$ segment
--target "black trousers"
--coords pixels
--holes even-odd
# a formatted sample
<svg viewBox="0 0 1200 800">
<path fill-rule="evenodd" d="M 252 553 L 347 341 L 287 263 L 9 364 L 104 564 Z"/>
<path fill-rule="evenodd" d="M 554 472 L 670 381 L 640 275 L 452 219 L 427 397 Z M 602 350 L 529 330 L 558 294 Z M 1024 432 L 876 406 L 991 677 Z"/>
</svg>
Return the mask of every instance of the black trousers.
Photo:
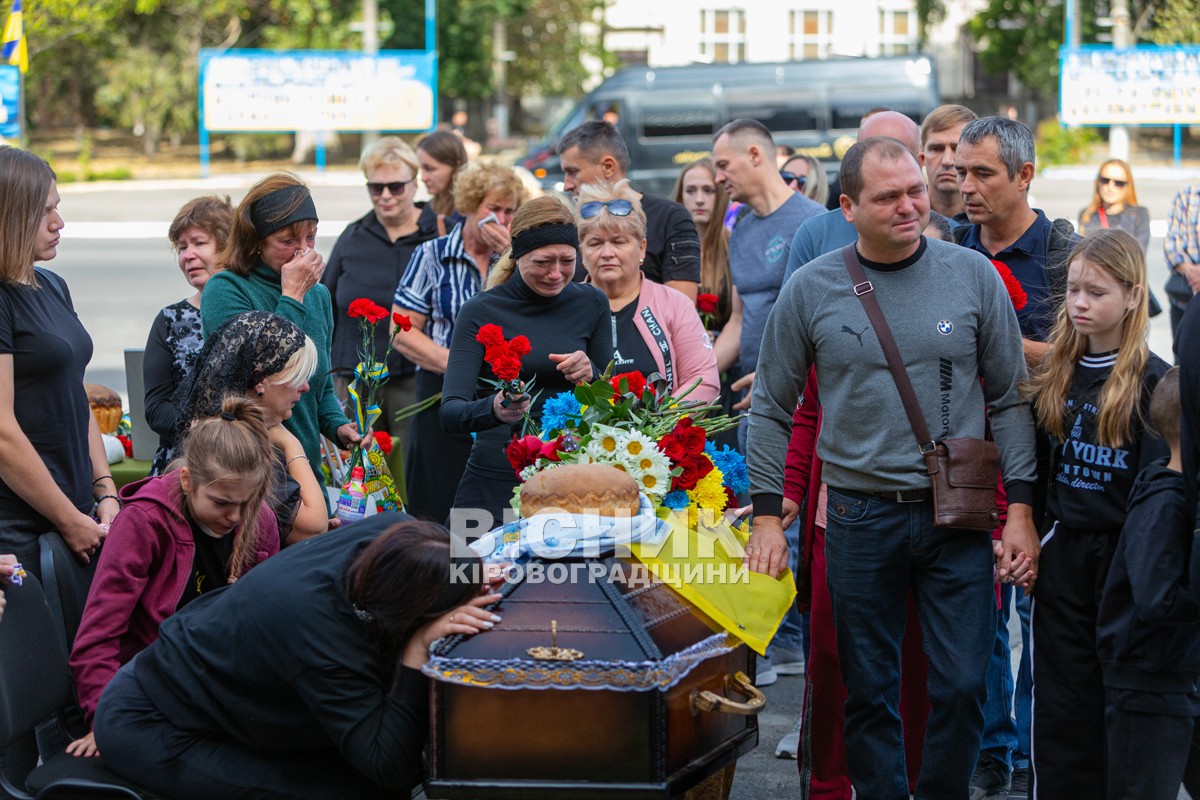
<svg viewBox="0 0 1200 800">
<path fill-rule="evenodd" d="M 469 434 L 449 434 L 444 432 L 438 419 L 438 403 L 413 417 L 406 451 L 405 474 L 407 485 L 406 511 L 418 519 L 426 519 L 441 523 L 446 523 L 474 441 Z M 443 376 L 422 370 L 416 375 L 416 396 L 418 401 L 429 398 L 441 391 Z"/>
<path fill-rule="evenodd" d="M 1095 631 L 1099 603 L 1119 533 L 1067 529 L 1057 523 L 1043 539 L 1038 578 L 1032 602 L 1033 703 L 1032 772 L 1037 800 L 1103 800 L 1106 796 L 1105 694 Z"/>
<path fill-rule="evenodd" d="M 1109 702 L 1105 711 L 1108 748 L 1108 796 L 1110 800 L 1176 800 L 1181 782 L 1194 799 L 1200 789 L 1200 743 L 1197 739 L 1200 728 L 1192 717 L 1171 716 L 1122 710 Z"/>
<path fill-rule="evenodd" d="M 370 782 L 331 748 L 324 750 L 282 750 L 268 751 L 251 749 L 223 733 L 186 731 L 172 722 L 150 700 L 131 669 L 133 661 L 119 672 L 104 690 L 94 721 L 95 737 L 106 764 L 111 770 L 153 793 L 179 800 L 211 800 L 218 797 L 239 800 L 264 800 L 283 797 L 328 800 L 408 797 L 409 791 L 386 789 Z"/>
</svg>

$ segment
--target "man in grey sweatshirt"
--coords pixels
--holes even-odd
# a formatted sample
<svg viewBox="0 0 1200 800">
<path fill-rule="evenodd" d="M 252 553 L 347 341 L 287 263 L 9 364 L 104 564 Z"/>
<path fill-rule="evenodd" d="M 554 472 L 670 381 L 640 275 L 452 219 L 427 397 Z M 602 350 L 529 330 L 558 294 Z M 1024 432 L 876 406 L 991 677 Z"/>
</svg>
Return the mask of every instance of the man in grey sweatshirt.
<svg viewBox="0 0 1200 800">
<path fill-rule="evenodd" d="M 933 528 L 929 482 L 915 438 L 877 338 L 838 250 L 813 260 L 788 281 L 767 321 L 751 408 L 748 459 L 755 516 L 746 559 L 750 569 L 777 575 L 787 558 L 781 522 L 783 472 L 793 410 L 812 364 L 821 384 L 823 423 L 818 442 L 828 489 L 827 568 L 841 666 L 847 689 L 845 733 L 849 771 L 859 795 L 877 800 L 905 800 L 908 790 L 898 709 L 901 641 L 909 586 L 915 598 L 929 660 L 930 713 L 917 797 L 966 797 L 982 734 L 985 677 L 994 631 L 993 552 L 989 533 Z M 1026 375 L 1018 322 L 1000 276 L 984 257 L 947 243 L 923 239 L 930 206 L 920 166 L 907 148 L 895 139 L 875 136 L 854 145 L 841 162 L 842 210 L 858 231 L 855 256 L 863 266 L 896 341 L 929 428 L 934 438 L 983 437 L 989 412 L 1009 502 L 999 566 L 1001 578 L 1029 588 L 1035 579 L 1038 544 L 1030 504 L 1035 473 L 1033 422 L 1017 388 Z"/>
</svg>

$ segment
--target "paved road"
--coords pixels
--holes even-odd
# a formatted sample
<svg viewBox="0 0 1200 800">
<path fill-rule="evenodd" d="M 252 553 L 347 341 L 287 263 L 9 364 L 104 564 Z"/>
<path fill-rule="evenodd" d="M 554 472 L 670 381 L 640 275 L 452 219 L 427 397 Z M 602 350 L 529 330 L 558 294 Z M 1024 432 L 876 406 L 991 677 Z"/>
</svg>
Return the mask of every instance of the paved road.
<svg viewBox="0 0 1200 800">
<path fill-rule="evenodd" d="M 67 223 L 58 257 L 51 266 L 68 280 L 80 316 L 95 342 L 95 353 L 88 371 L 89 379 L 125 392 L 123 349 L 143 347 L 151 321 L 160 308 L 185 296 L 188 288 L 177 270 L 166 236 L 168 222 L 183 201 L 207 193 L 229 194 L 235 204 L 256 178 L 241 178 L 62 186 L 62 211 Z M 760 718 L 760 746 L 740 761 L 732 797 L 744 800 L 795 796 L 799 792 L 795 761 L 774 759 L 774 746 L 795 722 L 805 679 L 787 676 L 765 690 L 769 703 Z M 312 182 L 316 204 L 325 220 L 319 230 L 318 249 L 327 256 L 344 224 L 368 211 L 369 203 L 358 173 L 305 177 Z M 1167 279 L 1160 241 L 1173 192 L 1196 175 L 1163 172 L 1138 182 L 1139 197 L 1156 221 L 1150 252 L 1150 284 L 1158 290 Z M 1074 217 L 1090 196 L 1091 171 L 1060 171 L 1038 178 L 1033 185 L 1035 203 L 1052 216 Z M 1165 313 L 1152 323 L 1151 348 L 1170 361 L 1170 335 Z"/>
</svg>

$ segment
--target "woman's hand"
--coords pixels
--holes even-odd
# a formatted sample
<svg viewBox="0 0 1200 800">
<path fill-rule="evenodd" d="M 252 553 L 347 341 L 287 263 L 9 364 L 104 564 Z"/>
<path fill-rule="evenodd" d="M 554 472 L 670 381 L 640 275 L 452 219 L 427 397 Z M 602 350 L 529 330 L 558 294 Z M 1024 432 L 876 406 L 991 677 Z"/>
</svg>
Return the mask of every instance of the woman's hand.
<svg viewBox="0 0 1200 800">
<path fill-rule="evenodd" d="M 96 512 L 100 525 L 104 528 L 106 533 L 110 525 L 120 511 L 120 502 L 114 497 L 107 497 L 97 503 Z"/>
<path fill-rule="evenodd" d="M 343 449 L 348 449 L 354 445 L 361 443 L 363 437 L 359 434 L 356 423 L 347 423 L 337 428 L 337 437 L 339 446 Z"/>
<path fill-rule="evenodd" d="M 95 742 L 94 732 L 89 732 L 88 734 L 70 743 L 65 749 L 65 753 L 78 757 L 95 757 L 100 755 Z"/>
<path fill-rule="evenodd" d="M 521 420 L 529 410 L 532 401 L 529 395 L 523 394 L 517 397 L 512 397 L 501 391 L 493 397 L 492 410 L 495 417 L 504 423 L 513 424 Z M 509 403 L 506 408 L 503 404 L 507 396 Z"/>
<path fill-rule="evenodd" d="M 557 369 L 570 381 L 577 384 L 591 379 L 593 373 L 592 364 L 586 353 L 580 349 L 568 354 L 549 354 L 549 359 L 557 364 Z"/>
<path fill-rule="evenodd" d="M 511 238 L 509 230 L 504 226 L 494 222 L 490 222 L 478 227 L 480 241 L 484 243 L 493 253 L 501 253 L 511 245 Z"/>
<path fill-rule="evenodd" d="M 99 548 L 101 543 L 107 534 L 107 528 L 85 514 L 79 513 L 69 524 L 60 526 L 59 532 L 78 560 L 85 564 L 90 563 L 90 559 Z"/>
<path fill-rule="evenodd" d="M 402 663 L 411 668 L 418 669 L 428 661 L 430 645 L 438 639 L 457 634 L 470 635 L 490 629 L 497 623 L 501 621 L 501 617 L 482 608 L 501 600 L 501 594 L 482 594 L 469 602 L 439 617 L 416 631 L 405 647 Z"/>
<path fill-rule="evenodd" d="M 306 293 L 321 279 L 325 266 L 323 258 L 316 250 L 308 250 L 304 252 L 299 252 L 289 261 L 282 266 L 280 271 L 282 294 L 302 303 Z"/>
</svg>

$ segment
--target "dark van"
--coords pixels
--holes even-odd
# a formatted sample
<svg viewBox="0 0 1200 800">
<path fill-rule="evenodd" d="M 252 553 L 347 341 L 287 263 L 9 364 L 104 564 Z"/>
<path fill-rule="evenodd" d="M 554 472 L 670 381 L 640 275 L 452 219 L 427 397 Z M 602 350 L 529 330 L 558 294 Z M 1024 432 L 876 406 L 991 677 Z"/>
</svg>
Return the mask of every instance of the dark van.
<svg viewBox="0 0 1200 800">
<path fill-rule="evenodd" d="M 934 59 L 926 54 L 875 58 L 848 58 L 775 63 L 705 64 L 661 68 L 633 67 L 620 70 L 590 93 L 517 163 L 530 170 L 546 189 L 561 189 L 562 175 L 555 147 L 560 136 L 587 120 L 606 119 L 617 126 L 628 147 L 632 165 L 630 179 L 638 189 L 657 195 L 668 195 L 681 166 L 711 153 L 711 136 L 728 121 L 739 118 L 756 118 L 772 131 L 775 141 L 819 158 L 833 174 L 842 155 L 853 143 L 861 118 L 872 109 L 887 108 L 904 113 L 919 123 L 939 103 Z"/>
</svg>

